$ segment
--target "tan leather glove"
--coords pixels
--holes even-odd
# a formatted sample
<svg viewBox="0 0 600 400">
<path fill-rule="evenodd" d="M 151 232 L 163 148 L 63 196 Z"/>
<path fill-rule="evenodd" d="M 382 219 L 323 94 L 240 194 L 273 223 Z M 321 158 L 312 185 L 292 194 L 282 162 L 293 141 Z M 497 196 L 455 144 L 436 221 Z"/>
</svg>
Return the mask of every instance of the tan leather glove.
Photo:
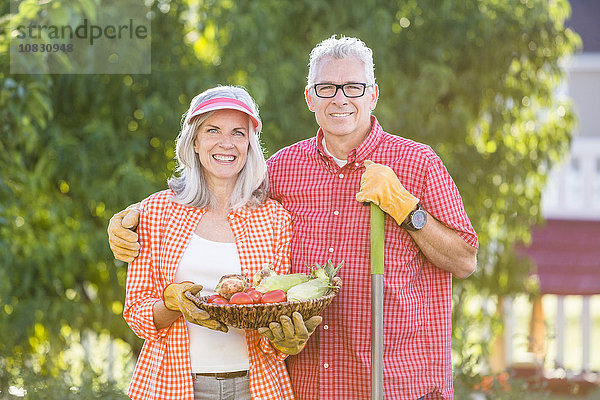
<svg viewBox="0 0 600 400">
<path fill-rule="evenodd" d="M 356 196 L 356 200 L 360 202 L 371 202 L 376 204 L 385 212 L 394 218 L 399 226 L 405 220 L 408 215 L 416 206 L 419 200 L 405 189 L 394 172 L 390 167 L 380 164 L 375 163 L 369 160 L 365 160 L 364 164 L 366 169 L 361 178 L 361 183 L 360 190 Z"/>
<path fill-rule="evenodd" d="M 175 311 L 180 311 L 186 321 L 211 329 L 226 332 L 228 331 L 228 327 L 217 320 L 212 320 L 207 312 L 197 307 L 192 301 L 185 297 L 184 292 L 189 291 L 195 295 L 202 290 L 203 286 L 188 282 L 172 283 L 167 286 L 163 293 L 163 300 L 166 308 Z"/>
<path fill-rule="evenodd" d="M 134 260 L 139 253 L 140 246 L 138 242 L 138 236 L 135 231 L 139 221 L 139 202 L 131 205 L 124 210 L 116 214 L 111 218 L 107 229 L 109 240 L 109 244 L 115 258 L 128 263 Z"/>
<path fill-rule="evenodd" d="M 322 322 L 322 316 L 314 316 L 309 319 L 305 323 L 302 316 L 298 311 L 292 314 L 293 321 L 287 316 L 280 316 L 280 323 L 276 322 L 271 322 L 268 327 L 262 327 L 258 329 L 258 332 L 269 340 L 276 349 L 286 354 L 293 355 L 299 353 L 304 347 L 309 338 L 313 333 L 318 325 Z"/>
</svg>

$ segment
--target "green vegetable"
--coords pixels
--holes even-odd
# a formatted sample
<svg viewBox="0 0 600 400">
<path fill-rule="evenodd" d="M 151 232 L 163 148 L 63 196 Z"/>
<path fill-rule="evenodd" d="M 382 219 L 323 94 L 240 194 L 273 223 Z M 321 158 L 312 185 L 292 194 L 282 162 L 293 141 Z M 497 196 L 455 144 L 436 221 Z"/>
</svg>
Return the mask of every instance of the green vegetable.
<svg viewBox="0 0 600 400">
<path fill-rule="evenodd" d="M 324 267 L 315 266 L 310 276 L 312 277 L 310 278 L 318 278 L 329 279 L 329 277 Z"/>
<path fill-rule="evenodd" d="M 320 265 L 316 264 L 312 267 L 312 271 L 310 277 L 313 278 L 321 278 L 328 279 L 331 285 L 333 281 L 333 279 L 336 275 L 338 270 L 343 266 L 343 261 L 335 268 L 333 264 L 330 259 L 326 264 Z"/>
<path fill-rule="evenodd" d="M 289 289 L 287 293 L 287 297 L 288 301 L 299 301 L 318 298 L 324 296 L 328 293 L 330 289 L 330 285 L 329 278 L 313 278 L 307 282 L 296 285 Z"/>
<path fill-rule="evenodd" d="M 305 274 L 301 273 L 296 274 L 280 275 L 268 276 L 262 279 L 256 289 L 262 293 L 266 293 L 273 290 L 282 290 L 286 292 L 292 287 L 305 282 L 309 281 L 310 277 Z"/>
<path fill-rule="evenodd" d="M 287 292 L 288 301 L 299 301 L 318 298 L 327 295 L 333 285 L 333 280 L 338 270 L 342 267 L 343 263 L 342 261 L 336 268 L 330 260 L 325 264 L 320 267 L 317 263 L 313 268 L 311 275 L 311 279 L 307 282 L 299 284 L 290 288 Z"/>
</svg>

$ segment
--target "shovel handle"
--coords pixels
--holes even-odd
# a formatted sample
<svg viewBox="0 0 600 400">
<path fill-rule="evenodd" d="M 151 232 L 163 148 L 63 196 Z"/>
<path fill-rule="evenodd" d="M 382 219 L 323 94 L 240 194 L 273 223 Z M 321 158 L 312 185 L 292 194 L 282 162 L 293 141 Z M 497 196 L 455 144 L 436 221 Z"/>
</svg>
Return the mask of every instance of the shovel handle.
<svg viewBox="0 0 600 400">
<path fill-rule="evenodd" d="M 371 267 L 371 275 L 375 274 L 380 275 L 384 275 L 384 212 L 375 203 L 370 203 L 370 236 L 371 244 L 370 248 L 371 254 L 370 253 Z"/>
<path fill-rule="evenodd" d="M 383 400 L 383 288 L 384 284 L 383 280 L 384 270 L 384 212 L 376 205 L 371 203 L 370 207 L 371 273 L 371 400 Z"/>
</svg>

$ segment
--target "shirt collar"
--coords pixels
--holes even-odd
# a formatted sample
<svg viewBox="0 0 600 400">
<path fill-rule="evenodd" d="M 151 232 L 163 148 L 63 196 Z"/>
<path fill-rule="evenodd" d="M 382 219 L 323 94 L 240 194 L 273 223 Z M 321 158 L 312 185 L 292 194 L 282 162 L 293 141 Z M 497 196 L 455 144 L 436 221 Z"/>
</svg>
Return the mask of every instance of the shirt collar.
<svg viewBox="0 0 600 400">
<path fill-rule="evenodd" d="M 246 206 L 242 206 L 242 207 L 236 209 L 229 212 L 228 215 L 228 219 L 233 218 L 240 218 L 245 219 L 252 213 L 252 209 L 250 207 Z"/>
<path fill-rule="evenodd" d="M 375 116 L 371 114 L 371 119 L 372 127 L 371 131 L 365 140 L 357 147 L 351 150 L 347 160 L 348 164 L 352 163 L 356 163 L 360 165 L 366 160 L 370 158 L 371 155 L 378 146 L 383 137 L 383 130 Z M 327 162 L 335 164 L 333 159 L 326 151 L 323 146 L 323 140 L 324 136 L 322 128 L 318 129 L 316 141 L 317 150 L 322 159 Z"/>
<path fill-rule="evenodd" d="M 348 161 L 346 160 L 339 159 L 332 155 L 330 151 L 327 148 L 324 138 L 320 140 L 323 147 L 324 151 L 327 155 L 331 157 L 331 158 L 338 166 L 342 167 L 347 164 Z"/>
</svg>

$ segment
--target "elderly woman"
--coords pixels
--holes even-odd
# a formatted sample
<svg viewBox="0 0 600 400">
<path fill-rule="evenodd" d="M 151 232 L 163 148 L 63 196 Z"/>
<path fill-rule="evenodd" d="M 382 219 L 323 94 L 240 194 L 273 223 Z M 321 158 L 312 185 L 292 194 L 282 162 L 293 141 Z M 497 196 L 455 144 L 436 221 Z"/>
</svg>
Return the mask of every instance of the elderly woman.
<svg viewBox="0 0 600 400">
<path fill-rule="evenodd" d="M 275 331 L 263 337 L 255 331 L 245 331 L 227 327 L 193 305 L 182 293 L 188 290 L 195 294 L 202 290 L 213 291 L 221 275 L 238 273 L 250 277 L 265 264 L 271 264 L 278 273 L 288 273 L 291 232 L 291 221 L 288 212 L 278 203 L 267 197 L 266 165 L 259 141 L 261 123 L 255 103 L 243 88 L 229 86 L 220 86 L 203 92 L 192 100 L 176 143 L 176 157 L 179 164 L 179 175 L 169 181 L 170 189 L 153 194 L 141 203 L 139 228 L 140 254 L 128 268 L 124 316 L 131 329 L 145 341 L 131 381 L 128 394 L 132 399 L 294 399 L 284 361 L 287 355 L 300 351 L 320 321 L 318 316 L 305 322 L 295 314 L 293 323 L 286 317 L 274 327 Z"/>
</svg>

